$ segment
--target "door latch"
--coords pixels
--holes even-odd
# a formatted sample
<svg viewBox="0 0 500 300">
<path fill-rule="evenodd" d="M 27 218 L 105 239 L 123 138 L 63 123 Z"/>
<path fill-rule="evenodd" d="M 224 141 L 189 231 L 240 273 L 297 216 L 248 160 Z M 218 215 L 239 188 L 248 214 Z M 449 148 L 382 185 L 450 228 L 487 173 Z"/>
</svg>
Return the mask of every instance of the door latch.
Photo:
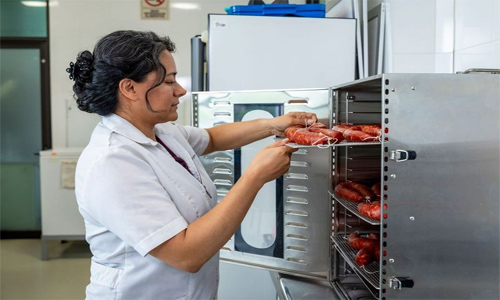
<svg viewBox="0 0 500 300">
<path fill-rule="evenodd" d="M 403 162 L 408 160 L 412 160 L 416 159 L 417 155 L 415 151 L 409 150 L 403 150 L 397 149 L 399 150 L 392 150 L 390 153 L 390 157 L 388 157 L 392 160 L 394 160 L 397 162 Z"/>
<path fill-rule="evenodd" d="M 407 277 L 394 277 L 389 279 L 389 287 L 390 287 L 396 290 L 400 290 L 403 288 L 411 288 L 414 286 L 414 282 L 411 278 Z"/>
</svg>

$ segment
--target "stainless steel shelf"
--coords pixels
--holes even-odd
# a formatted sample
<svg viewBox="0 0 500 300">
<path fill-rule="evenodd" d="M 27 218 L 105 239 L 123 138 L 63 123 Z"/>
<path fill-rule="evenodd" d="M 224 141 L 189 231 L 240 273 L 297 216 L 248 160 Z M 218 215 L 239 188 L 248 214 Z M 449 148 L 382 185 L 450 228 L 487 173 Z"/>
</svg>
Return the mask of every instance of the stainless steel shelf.
<svg viewBox="0 0 500 300">
<path fill-rule="evenodd" d="M 327 145 L 329 144 L 323 145 L 301 145 L 294 143 L 287 143 L 286 145 L 293 148 L 313 148 L 311 147 L 317 148 L 321 148 L 319 149 L 326 148 L 348 146 L 364 146 L 375 145 L 379 145 L 382 143 L 380 142 L 349 142 L 343 141 L 343 142 Z"/>
<path fill-rule="evenodd" d="M 380 281 L 380 265 L 378 261 L 372 262 L 367 265 L 363 267 L 359 266 L 355 261 L 355 257 L 358 251 L 349 245 L 347 241 L 345 236 L 340 235 L 338 236 L 332 236 L 331 238 L 334 243 L 337 250 L 345 260 L 358 275 L 362 277 L 374 288 L 378 290 L 380 287 L 379 283 Z"/>
<path fill-rule="evenodd" d="M 329 191 L 329 194 L 340 204 L 352 213 L 364 221 L 372 225 L 380 225 L 381 222 L 378 220 L 364 216 L 364 215 L 360 214 L 357 208 L 359 202 L 355 202 L 344 199 L 334 194 L 333 192 Z"/>
</svg>

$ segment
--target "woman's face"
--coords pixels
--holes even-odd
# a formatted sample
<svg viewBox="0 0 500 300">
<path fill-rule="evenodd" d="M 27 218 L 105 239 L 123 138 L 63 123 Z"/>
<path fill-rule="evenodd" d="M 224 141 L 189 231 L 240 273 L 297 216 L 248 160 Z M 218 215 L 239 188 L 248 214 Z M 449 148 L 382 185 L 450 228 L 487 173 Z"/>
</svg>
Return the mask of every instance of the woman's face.
<svg viewBox="0 0 500 300">
<path fill-rule="evenodd" d="M 158 86 L 149 91 L 147 95 L 151 109 L 155 112 L 150 112 L 152 117 L 159 123 L 161 122 L 174 121 L 178 119 L 178 115 L 177 111 L 179 102 L 179 98 L 185 95 L 186 91 L 176 80 L 177 71 L 174 59 L 170 52 L 165 49 L 160 56 L 160 60 L 163 66 L 166 70 L 166 75 L 163 82 Z M 159 74 L 153 72 L 147 76 L 146 80 L 144 83 L 144 106 L 147 110 L 146 95 L 147 90 L 156 84 Z"/>
</svg>

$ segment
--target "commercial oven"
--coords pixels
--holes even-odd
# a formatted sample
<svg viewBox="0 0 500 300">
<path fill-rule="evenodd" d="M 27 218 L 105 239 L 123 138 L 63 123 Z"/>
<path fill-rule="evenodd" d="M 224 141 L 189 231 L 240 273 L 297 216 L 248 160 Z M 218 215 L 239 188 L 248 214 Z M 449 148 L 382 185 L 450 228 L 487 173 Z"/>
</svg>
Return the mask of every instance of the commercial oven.
<svg viewBox="0 0 500 300">
<path fill-rule="evenodd" d="M 327 282 L 340 299 L 370 299 L 500 299 L 499 285 L 500 247 L 500 175 L 500 75 L 470 74 L 383 74 L 324 89 L 271 90 L 193 93 L 193 125 L 201 127 L 210 127 L 225 123 L 278 116 L 293 111 L 307 111 L 316 113 L 320 122 L 330 127 L 336 124 L 382 124 L 382 134 L 379 141 L 366 143 L 343 142 L 325 147 L 290 145 L 299 148 L 293 155 L 289 172 L 279 179 L 264 186 L 236 234 L 221 250 L 221 258 L 228 261 L 271 270 L 278 273 Z M 221 200 L 244 170 L 252 156 L 263 146 L 273 141 L 271 137 L 236 150 L 213 153 L 201 158 L 218 189 L 218 195 Z M 344 181 L 355 181 L 366 185 L 381 184 L 381 221 L 360 215 L 355 203 L 339 197 L 334 192 L 335 185 Z M 352 231 L 362 234 L 375 233 L 380 235 L 380 256 L 362 268 L 355 261 L 356 252 L 346 240 Z"/>
</svg>

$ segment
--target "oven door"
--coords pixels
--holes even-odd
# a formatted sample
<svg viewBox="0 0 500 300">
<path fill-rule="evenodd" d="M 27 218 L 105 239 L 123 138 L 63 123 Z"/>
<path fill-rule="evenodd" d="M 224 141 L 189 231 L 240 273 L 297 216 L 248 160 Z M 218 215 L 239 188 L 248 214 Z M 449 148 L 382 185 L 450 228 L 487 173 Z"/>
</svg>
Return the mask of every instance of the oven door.
<svg viewBox="0 0 500 300">
<path fill-rule="evenodd" d="M 385 156 L 383 166 L 385 202 L 387 206 L 384 233 L 383 290 L 382 297 L 389 299 L 459 299 L 463 298 L 480 299 L 499 299 L 499 236 L 499 164 L 500 129 L 499 125 L 500 89 L 500 75 L 430 74 L 385 74 L 383 79 L 385 125 L 388 139 L 385 143 Z"/>
<path fill-rule="evenodd" d="M 331 148 L 323 149 L 313 147 L 299 150 L 293 154 L 289 172 L 279 179 L 268 183 L 259 191 L 247 215 L 234 235 L 222 249 L 220 255 L 222 260 L 301 276 L 327 279 L 330 268 L 331 203 L 328 191 L 331 180 Z M 271 118 L 295 111 L 315 112 L 320 122 L 329 125 L 331 113 L 331 89 L 308 89 L 306 90 L 282 90 L 193 93 L 193 125 L 204 129 L 226 123 L 245 121 L 261 118 Z M 261 149 L 274 141 L 276 137 L 272 136 L 235 150 L 216 152 L 200 158 L 217 187 L 219 201 L 223 199 L 233 185 L 245 171 L 254 155 Z"/>
</svg>

